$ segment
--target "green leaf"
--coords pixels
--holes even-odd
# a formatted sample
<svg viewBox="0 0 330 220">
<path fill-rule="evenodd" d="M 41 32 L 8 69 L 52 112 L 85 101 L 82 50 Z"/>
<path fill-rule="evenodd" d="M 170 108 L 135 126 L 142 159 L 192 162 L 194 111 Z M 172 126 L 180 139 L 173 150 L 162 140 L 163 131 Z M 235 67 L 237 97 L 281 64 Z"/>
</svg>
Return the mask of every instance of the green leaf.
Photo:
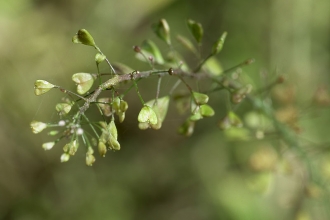
<svg viewBox="0 0 330 220">
<path fill-rule="evenodd" d="M 73 36 L 72 41 L 73 43 L 82 44 L 90 46 L 94 46 L 95 47 L 96 45 L 93 38 L 88 31 L 84 29 L 81 29 Z"/>
<path fill-rule="evenodd" d="M 218 54 L 222 49 L 227 35 L 227 32 L 224 32 L 221 36 L 214 44 L 212 48 L 212 50 L 211 54 L 214 55 Z"/>
<path fill-rule="evenodd" d="M 203 36 L 203 28 L 201 24 L 190 19 L 188 21 L 187 19 L 187 24 L 190 31 L 193 36 L 199 45 L 201 43 Z"/>
<path fill-rule="evenodd" d="M 34 89 L 35 95 L 41 95 L 47 92 L 51 89 L 55 87 L 56 86 L 44 80 L 36 80 L 35 84 L 34 85 Z"/>
<path fill-rule="evenodd" d="M 161 19 L 159 22 L 152 25 L 152 28 L 154 32 L 158 37 L 164 41 L 169 45 L 171 45 L 170 32 L 170 28 L 166 20 L 165 19 Z"/>
<path fill-rule="evenodd" d="M 88 91 L 89 91 L 92 86 L 94 82 L 94 77 L 89 73 L 77 73 L 72 76 L 72 80 L 77 84 L 77 92 L 80 94 L 84 94 Z"/>
</svg>

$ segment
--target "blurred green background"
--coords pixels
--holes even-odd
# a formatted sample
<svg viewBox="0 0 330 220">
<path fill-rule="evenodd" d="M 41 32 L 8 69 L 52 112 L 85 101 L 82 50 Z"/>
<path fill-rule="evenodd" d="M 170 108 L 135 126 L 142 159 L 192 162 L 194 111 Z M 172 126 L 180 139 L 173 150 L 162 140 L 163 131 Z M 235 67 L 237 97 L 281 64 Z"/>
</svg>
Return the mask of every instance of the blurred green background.
<svg viewBox="0 0 330 220">
<path fill-rule="evenodd" d="M 71 75 L 77 72 L 96 72 L 93 48 L 72 44 L 71 37 L 81 28 L 88 29 L 102 50 L 112 62 L 120 62 L 141 70 L 149 68 L 135 60 L 132 47 L 149 38 L 162 45 L 152 32 L 149 26 L 161 18 L 167 19 L 173 35 L 180 34 L 190 36 L 185 21 L 190 18 L 202 23 L 205 31 L 205 52 L 224 30 L 229 33 L 223 50 L 218 57 L 224 68 L 229 68 L 248 58 L 255 57 L 256 63 L 243 69 L 256 87 L 263 87 L 266 78 L 278 73 L 284 75 L 290 86 L 294 86 L 297 105 L 303 106 L 320 84 L 329 85 L 330 49 L 330 1 L 326 0 L 192 0 L 188 1 L 164 0 L 155 1 L 147 0 L 96 0 L 92 1 L 74 0 L 1 0 L 0 5 L 0 101 L 0 218 L 7 219 L 163 219 L 171 220 L 186 219 L 329 219 L 329 202 L 317 196 L 325 193 L 315 186 L 305 188 L 308 177 L 300 160 L 288 152 L 279 152 L 273 147 L 280 144 L 276 138 L 241 142 L 227 140 L 215 124 L 223 116 L 225 103 L 218 103 L 216 116 L 197 125 L 195 134 L 190 138 L 183 138 L 176 133 L 177 127 L 185 118 L 175 113 L 173 105 L 162 129 L 158 131 L 149 130 L 143 131 L 138 130 L 136 117 L 141 106 L 135 93 L 131 92 L 128 97 L 129 108 L 125 122 L 119 126 L 119 138 L 122 148 L 119 152 L 107 154 L 105 158 L 100 158 L 96 153 L 96 163 L 91 167 L 85 166 L 85 150 L 81 147 L 68 163 L 60 163 L 62 148 L 60 144 L 50 151 L 44 151 L 41 147 L 42 143 L 53 140 L 45 134 L 32 134 L 29 124 L 32 120 L 53 121 L 57 119 L 54 107 L 63 95 L 54 90 L 40 97 L 34 96 L 33 85 L 35 80 L 43 79 L 70 89 L 75 90 Z M 326 109 L 320 113 L 315 120 L 306 119 L 301 124 L 303 131 L 301 135 L 319 143 L 329 141 L 328 129 L 329 113 Z M 152 82 L 141 89 L 142 95 L 152 99 L 151 92 L 155 93 L 156 83 Z M 163 85 L 163 95 L 174 81 L 167 79 Z M 277 160 L 276 169 L 266 162 Z M 100 70 L 109 71 L 105 64 Z M 180 49 L 180 45 L 175 42 L 174 47 Z M 262 168 L 258 171 L 259 161 Z M 286 166 L 291 168 L 285 173 Z M 315 156 L 312 160 L 320 159 Z"/>
</svg>

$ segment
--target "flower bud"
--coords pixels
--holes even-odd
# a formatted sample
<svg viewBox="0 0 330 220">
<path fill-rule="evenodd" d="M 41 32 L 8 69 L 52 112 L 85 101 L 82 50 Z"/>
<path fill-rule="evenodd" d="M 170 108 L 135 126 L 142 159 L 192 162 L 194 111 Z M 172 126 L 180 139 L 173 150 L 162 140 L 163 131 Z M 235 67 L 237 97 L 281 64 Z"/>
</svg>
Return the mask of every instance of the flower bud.
<svg viewBox="0 0 330 220">
<path fill-rule="evenodd" d="M 32 132 L 36 134 L 39 133 L 46 128 L 47 128 L 47 124 L 42 122 L 34 121 L 33 120 L 30 124 L 30 126 L 32 130 Z"/>
<path fill-rule="evenodd" d="M 95 47 L 96 45 L 93 38 L 88 31 L 84 29 L 81 29 L 73 36 L 72 41 L 74 43 L 78 43 L 90 46 L 94 46 Z"/>
<path fill-rule="evenodd" d="M 44 80 L 36 80 L 35 84 L 34 85 L 34 89 L 35 95 L 41 95 L 47 92 L 51 89 L 55 87 L 56 86 Z"/>
<path fill-rule="evenodd" d="M 48 150 L 52 149 L 52 148 L 55 144 L 55 142 L 46 142 L 48 143 L 44 143 L 42 146 L 42 147 L 44 150 Z"/>
</svg>

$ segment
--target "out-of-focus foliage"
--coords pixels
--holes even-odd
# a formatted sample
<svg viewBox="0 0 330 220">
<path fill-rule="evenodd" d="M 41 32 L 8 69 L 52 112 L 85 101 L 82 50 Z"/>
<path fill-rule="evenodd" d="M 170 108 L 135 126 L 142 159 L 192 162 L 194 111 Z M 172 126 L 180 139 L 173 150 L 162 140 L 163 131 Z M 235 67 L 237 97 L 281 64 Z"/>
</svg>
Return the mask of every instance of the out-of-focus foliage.
<svg viewBox="0 0 330 220">
<path fill-rule="evenodd" d="M 0 218 L 7 219 L 247 219 L 329 219 L 328 187 L 324 187 L 330 177 L 329 122 L 328 98 L 330 57 L 330 2 L 326 0 L 271 0 L 267 1 L 255 0 L 247 1 L 239 0 L 181 1 L 170 0 L 116 1 L 13 0 L 0 2 L 0 64 L 1 68 L 0 107 Z M 160 44 L 149 27 L 161 18 L 165 18 L 171 26 L 171 34 L 188 35 L 187 18 L 203 23 L 203 35 L 204 55 L 208 53 L 217 39 L 224 31 L 228 32 L 225 45 L 218 57 L 221 61 L 221 68 L 227 69 L 252 56 L 258 61 L 253 65 L 235 72 L 247 83 L 253 84 L 254 90 L 262 89 L 280 74 L 286 77 L 285 83 L 261 94 L 266 102 L 272 102 L 279 120 L 288 125 L 300 139 L 300 143 L 309 155 L 308 160 L 283 144 L 275 134 L 267 134 L 273 125 L 248 105 L 239 105 L 237 111 L 245 126 L 255 129 L 255 133 L 251 134 L 243 128 L 236 128 L 229 133 L 218 130 L 214 119 L 205 120 L 188 140 L 179 136 L 174 131 L 182 122 L 174 113 L 172 106 L 160 130 L 138 131 L 136 118 L 141 106 L 136 96 L 129 96 L 130 108 L 124 123 L 117 128 L 121 138 L 122 151 L 109 154 L 104 158 L 96 157 L 98 161 L 92 168 L 83 165 L 86 154 L 82 152 L 65 164 L 60 163 L 58 156 L 63 149 L 54 146 L 52 152 L 44 151 L 41 145 L 49 140 L 46 134 L 31 135 L 29 123 L 37 118 L 48 120 L 55 118 L 53 100 L 62 97 L 51 90 L 41 98 L 34 95 L 33 85 L 36 79 L 42 79 L 75 90 L 69 76 L 79 71 L 95 72 L 94 54 L 84 48 L 72 45 L 71 38 L 77 29 L 85 28 L 90 31 L 109 60 L 126 64 L 137 69 L 150 68 L 136 61 L 132 46 L 141 44 L 143 40 L 150 39 Z M 148 94 L 156 88 L 156 81 L 140 85 L 141 94 Z M 311 182 L 310 170 L 322 177 L 322 181 Z M 226 112 L 216 111 L 215 117 L 219 120 L 225 117 Z M 184 47 L 172 37 L 173 44 L 184 51 Z M 217 100 L 225 105 L 226 101 L 223 97 L 209 97 Z M 198 59 L 190 58 L 187 62 L 194 63 Z M 263 132 L 270 136 L 264 139 L 260 124 Z M 106 70 L 106 66 L 101 63 L 100 68 Z M 151 95 L 146 100 L 154 99 Z M 168 89 L 165 85 L 161 91 Z"/>
</svg>

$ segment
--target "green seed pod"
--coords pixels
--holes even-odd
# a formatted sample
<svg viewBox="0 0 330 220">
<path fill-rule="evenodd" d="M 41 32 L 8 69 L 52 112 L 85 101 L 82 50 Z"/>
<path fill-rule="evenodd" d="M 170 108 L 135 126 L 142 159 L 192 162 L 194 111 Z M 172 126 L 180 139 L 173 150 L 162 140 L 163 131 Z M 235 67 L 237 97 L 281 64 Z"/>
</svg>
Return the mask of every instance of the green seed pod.
<svg viewBox="0 0 330 220">
<path fill-rule="evenodd" d="M 58 103 L 55 108 L 58 113 L 62 115 L 65 115 L 69 113 L 71 109 L 72 105 L 67 103 Z"/>
<path fill-rule="evenodd" d="M 84 29 L 81 29 L 73 36 L 72 41 L 74 43 L 78 43 L 90 46 L 94 46 L 95 47 L 96 45 L 93 38 L 88 31 Z"/>
<path fill-rule="evenodd" d="M 86 153 L 86 165 L 88 166 L 92 166 L 92 165 L 95 161 L 96 160 L 93 154 L 94 153 L 94 149 L 93 151 L 92 147 L 88 147 L 88 151 Z"/>
<path fill-rule="evenodd" d="M 195 100 L 197 105 L 202 105 L 207 103 L 209 99 L 209 98 L 206 94 L 194 92 L 192 93 L 194 100 L 194 102 Z"/>
<path fill-rule="evenodd" d="M 101 63 L 102 62 L 106 59 L 106 56 L 103 54 L 97 53 L 95 56 L 95 60 L 97 64 Z"/>
<path fill-rule="evenodd" d="M 60 131 L 54 130 L 49 132 L 48 131 L 48 135 L 53 136 L 57 135 L 59 132 Z"/>
<path fill-rule="evenodd" d="M 105 157 L 105 155 L 107 151 L 107 149 L 105 143 L 104 144 L 101 140 L 98 144 L 98 148 L 99 154 L 103 157 Z"/>
<path fill-rule="evenodd" d="M 150 128 L 150 127 L 149 123 L 145 122 L 140 122 L 138 125 L 139 129 L 142 130 L 146 130 L 146 129 Z"/>
<path fill-rule="evenodd" d="M 210 117 L 214 115 L 215 113 L 211 106 L 210 106 L 206 104 L 200 106 L 200 111 L 199 111 L 202 116 L 205 117 Z"/>
<path fill-rule="evenodd" d="M 36 134 L 39 133 L 46 128 L 47 128 L 47 124 L 42 122 L 36 121 L 32 121 L 30 124 L 30 126 L 32 130 L 32 132 Z"/>
<path fill-rule="evenodd" d="M 178 41 L 179 42 L 187 49 L 193 53 L 197 55 L 198 55 L 197 49 L 196 49 L 191 41 L 187 38 L 183 36 L 179 35 L 176 38 Z"/>
<path fill-rule="evenodd" d="M 48 143 L 44 143 L 42 146 L 42 147 L 44 150 L 48 150 L 52 149 L 55 144 L 55 142 L 46 142 Z"/>
<path fill-rule="evenodd" d="M 112 115 L 111 109 L 110 106 L 110 98 L 99 98 L 98 101 L 99 102 L 98 105 L 102 111 L 104 116 L 107 116 L 108 117 Z M 107 104 L 102 104 L 104 103 L 109 103 Z"/>
<path fill-rule="evenodd" d="M 187 137 L 191 136 L 193 134 L 194 130 L 195 122 L 190 120 L 191 119 L 187 119 L 179 128 L 178 130 L 179 134 L 181 134 Z"/>
<path fill-rule="evenodd" d="M 77 84 L 77 92 L 80 94 L 85 94 L 92 86 L 94 82 L 94 78 L 92 74 L 88 73 L 77 73 L 72 76 L 72 80 Z"/>
<path fill-rule="evenodd" d="M 146 105 L 141 109 L 141 110 L 138 116 L 138 121 L 141 122 L 148 122 L 149 124 L 153 124 L 153 125 L 157 124 L 157 120 L 158 121 L 156 113 L 154 111 L 150 106 Z"/>
<path fill-rule="evenodd" d="M 214 55 L 218 54 L 222 49 L 224 44 L 225 38 L 226 40 L 227 32 L 224 32 L 221 36 L 215 43 L 212 48 L 212 50 L 211 54 Z"/>
<path fill-rule="evenodd" d="M 117 114 L 119 118 L 119 122 L 122 123 L 124 121 L 125 117 L 125 112 L 121 112 L 117 113 Z"/>
<path fill-rule="evenodd" d="M 120 105 L 121 101 L 119 97 L 118 96 L 114 98 L 112 105 L 113 109 L 117 112 L 120 111 Z"/>
<path fill-rule="evenodd" d="M 67 153 L 63 153 L 60 158 L 61 163 L 62 162 L 66 162 L 69 161 L 70 157 L 71 156 Z"/>
<path fill-rule="evenodd" d="M 126 101 L 122 100 L 121 99 L 120 106 L 120 111 L 122 112 L 126 112 L 126 111 L 128 108 L 128 103 Z"/>
<path fill-rule="evenodd" d="M 190 116 L 189 119 L 192 121 L 197 121 L 203 118 L 203 117 L 199 111 L 195 113 Z"/>
<path fill-rule="evenodd" d="M 76 140 L 74 140 L 74 141 L 70 143 L 70 145 L 69 152 L 68 152 L 71 156 L 75 155 L 76 152 L 79 146 L 79 142 Z"/>
<path fill-rule="evenodd" d="M 165 19 L 161 19 L 158 23 L 152 25 L 152 28 L 154 32 L 159 38 L 163 40 L 169 45 L 171 45 L 170 32 L 170 28 L 166 20 Z"/>
<path fill-rule="evenodd" d="M 188 27 L 191 33 L 199 45 L 201 43 L 203 36 L 203 28 L 201 24 L 190 19 L 187 22 Z"/>
<path fill-rule="evenodd" d="M 55 87 L 56 86 L 44 80 L 36 80 L 35 84 L 34 85 L 34 91 L 36 96 L 41 95 L 47 92 L 51 89 Z"/>
</svg>

